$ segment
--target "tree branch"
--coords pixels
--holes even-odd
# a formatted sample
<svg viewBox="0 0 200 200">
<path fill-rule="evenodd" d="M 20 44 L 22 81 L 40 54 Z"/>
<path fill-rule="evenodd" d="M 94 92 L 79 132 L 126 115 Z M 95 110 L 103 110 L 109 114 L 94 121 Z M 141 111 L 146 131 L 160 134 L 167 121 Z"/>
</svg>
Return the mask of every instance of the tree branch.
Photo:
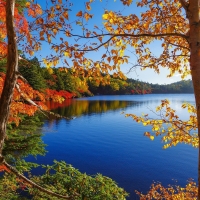
<svg viewBox="0 0 200 200">
<path fill-rule="evenodd" d="M 41 113 L 45 115 L 47 118 L 47 115 L 43 112 L 45 112 L 58 118 L 64 118 L 68 120 L 74 119 L 75 118 L 70 118 L 54 113 L 53 112 L 42 109 L 42 107 L 38 105 L 33 101 L 31 99 L 27 98 L 21 90 L 19 84 L 15 83 L 17 84 L 15 85 L 17 90 L 20 94 L 22 98 L 30 104 L 37 107 Z M 24 80 L 24 77 L 22 76 L 19 77 L 23 80 Z"/>
<path fill-rule="evenodd" d="M 146 37 L 154 37 L 152 38 L 159 37 L 165 37 L 176 36 L 181 37 L 187 40 L 188 38 L 188 36 L 184 34 L 178 33 L 168 33 L 152 34 L 145 33 L 141 34 L 130 34 L 126 33 L 122 34 L 116 34 L 108 33 L 96 35 L 88 37 L 75 34 L 70 33 L 71 36 L 76 37 L 87 39 L 98 38 L 98 37 L 107 36 L 112 36 L 113 38 L 116 37 L 131 37 L 135 38 Z"/>
<path fill-rule="evenodd" d="M 172 43 L 169 42 L 167 43 L 177 47 L 183 48 L 189 51 L 190 51 L 190 48 L 182 46 L 183 45 L 179 45 Z"/>
<path fill-rule="evenodd" d="M 184 0 L 179 0 L 179 2 L 180 2 L 182 6 L 185 10 L 187 13 L 188 9 L 189 3 L 188 3 Z"/>
<path fill-rule="evenodd" d="M 7 53 L 7 67 L 6 76 L 0 100 L 0 157 L 2 156 L 1 154 L 2 152 L 4 141 L 6 134 L 6 127 L 10 109 L 10 106 L 12 101 L 13 93 L 17 79 L 16 73 L 14 72 L 18 71 L 18 51 L 16 41 L 15 27 L 14 20 L 14 12 L 13 8 L 15 4 L 15 0 L 7 0 L 6 3 L 6 26 L 8 42 Z"/>
<path fill-rule="evenodd" d="M 55 193 L 47 189 L 46 189 L 32 181 L 27 178 L 23 175 L 18 172 L 15 168 L 10 165 L 4 160 L 3 160 L 2 164 L 4 164 L 8 169 L 8 170 L 14 174 L 22 180 L 29 184 L 31 186 L 38 189 L 39 190 L 47 194 L 60 198 L 65 199 L 73 200 L 77 199 L 75 197 L 80 195 L 81 194 L 75 193 L 74 195 L 70 196 L 66 195 L 66 196 Z"/>
<path fill-rule="evenodd" d="M 85 49 L 87 50 L 81 49 L 76 49 L 76 51 L 94 51 L 98 49 L 109 42 L 110 41 L 116 36 L 113 36 L 110 38 L 105 42 L 104 42 L 96 47 L 91 49 Z"/>
</svg>

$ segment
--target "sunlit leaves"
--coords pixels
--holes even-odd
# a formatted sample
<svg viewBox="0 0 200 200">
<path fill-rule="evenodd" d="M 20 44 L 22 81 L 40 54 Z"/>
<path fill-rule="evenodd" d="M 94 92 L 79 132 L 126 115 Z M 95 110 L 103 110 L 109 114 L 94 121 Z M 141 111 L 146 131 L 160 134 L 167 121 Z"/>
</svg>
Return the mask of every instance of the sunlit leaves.
<svg viewBox="0 0 200 200">
<path fill-rule="evenodd" d="M 119 13 L 111 11 L 107 11 L 102 15 L 102 19 L 106 21 L 104 24 L 105 28 L 109 33 L 122 34 L 123 41 L 126 45 L 123 50 L 125 53 L 127 48 L 133 47 L 138 58 L 137 63 L 144 69 L 149 68 L 154 69 L 155 72 L 159 73 L 159 67 L 165 67 L 169 69 L 169 77 L 173 76 L 176 73 L 180 73 L 182 78 L 184 78 L 190 74 L 189 65 L 189 48 L 188 43 L 185 37 L 187 33 L 189 27 L 188 22 L 185 18 L 184 14 L 180 8 L 181 6 L 179 1 L 147 1 L 143 0 L 145 1 L 140 1 L 136 4 L 140 7 L 146 6 L 146 11 L 141 13 L 141 16 L 136 16 L 135 14 L 131 14 L 127 16 L 124 16 Z M 160 55 L 155 56 L 151 51 L 147 51 L 148 47 L 147 45 L 152 43 L 156 40 L 160 40 L 162 47 L 160 51 Z M 126 5 L 130 5 L 131 1 L 121 1 Z M 163 37 L 157 37 L 154 35 L 163 35 Z M 117 41 L 112 40 L 114 45 Z"/>
<path fill-rule="evenodd" d="M 150 189 L 147 194 L 143 194 L 138 191 L 135 192 L 140 196 L 140 200 L 155 199 L 164 199 L 183 200 L 188 200 L 197 199 L 198 192 L 198 188 L 195 182 L 191 181 L 189 181 L 185 187 L 175 186 L 171 186 L 165 187 L 160 183 L 156 183 L 152 184 Z"/>
<path fill-rule="evenodd" d="M 198 146 L 198 141 L 199 141 L 197 133 L 194 131 L 197 131 L 197 123 L 196 108 L 192 105 L 188 103 L 184 103 L 182 106 L 183 109 L 187 109 L 190 114 L 188 120 L 181 120 L 178 115 L 177 115 L 175 110 L 170 107 L 170 102 L 167 100 L 162 100 L 162 103 L 156 109 L 156 114 L 158 118 L 159 119 L 155 119 L 151 118 L 147 115 L 146 115 L 139 117 L 133 114 L 129 114 L 125 115 L 128 117 L 132 117 L 135 121 L 139 123 L 143 123 L 144 126 L 148 126 L 147 125 L 152 127 L 152 133 L 148 132 L 146 132 L 143 134 L 151 139 L 154 139 L 154 136 L 161 136 L 164 143 L 163 149 L 164 148 L 165 149 L 169 147 L 175 146 L 179 143 L 183 143 L 192 145 L 192 146 L 197 148 Z"/>
</svg>

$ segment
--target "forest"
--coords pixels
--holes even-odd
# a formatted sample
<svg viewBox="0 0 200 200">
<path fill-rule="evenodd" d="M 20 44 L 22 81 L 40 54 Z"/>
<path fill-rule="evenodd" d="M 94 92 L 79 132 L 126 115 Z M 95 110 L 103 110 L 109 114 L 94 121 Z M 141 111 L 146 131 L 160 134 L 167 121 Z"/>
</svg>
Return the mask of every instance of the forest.
<svg viewBox="0 0 200 200">
<path fill-rule="evenodd" d="M 175 83 L 162 85 L 160 84 L 152 84 L 133 79 L 122 79 L 115 77 L 111 76 L 109 80 L 105 83 L 98 80 L 92 79 L 86 79 L 80 74 L 74 73 L 71 68 L 63 67 L 51 68 L 41 67 L 41 64 L 36 57 L 28 60 L 22 55 L 23 59 L 19 63 L 19 71 L 22 75 L 28 82 L 33 89 L 43 92 L 47 93 L 49 95 L 54 93 L 60 95 L 66 99 L 71 98 L 75 98 L 84 96 L 103 95 L 114 95 L 137 94 L 154 94 L 187 93 L 193 93 L 193 86 L 191 80 L 183 80 Z M 4 61 L 1 61 L 0 66 L 0 72 L 5 73 Z M 102 74 L 102 77 L 106 76 L 106 74 Z"/>
</svg>

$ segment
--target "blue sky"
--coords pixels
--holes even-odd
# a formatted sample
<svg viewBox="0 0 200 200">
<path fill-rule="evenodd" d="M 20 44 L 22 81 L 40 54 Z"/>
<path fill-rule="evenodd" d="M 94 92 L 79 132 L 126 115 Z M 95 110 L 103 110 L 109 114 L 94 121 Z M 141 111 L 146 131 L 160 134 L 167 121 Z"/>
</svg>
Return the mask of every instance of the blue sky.
<svg viewBox="0 0 200 200">
<path fill-rule="evenodd" d="M 132 5 L 130 7 L 124 6 L 123 5 L 119 0 L 113 1 L 115 0 L 102 0 L 102 3 L 98 0 L 97 0 L 91 4 L 92 10 L 91 8 L 90 14 L 93 14 L 93 18 L 89 21 L 88 26 L 89 28 L 93 27 L 93 25 L 101 26 L 103 25 L 102 18 L 102 14 L 103 14 L 105 10 L 111 10 L 120 11 L 124 14 L 127 15 L 131 13 L 139 16 L 141 12 L 145 10 L 143 7 L 143 10 L 142 10 L 136 6 L 136 1 L 134 1 Z M 142 71 L 139 67 L 135 68 L 130 72 L 126 74 L 132 66 L 132 64 L 126 64 L 128 65 L 122 67 L 122 71 L 127 75 L 127 77 L 141 80 L 146 82 L 153 83 L 163 84 L 167 84 L 181 80 L 180 75 L 176 75 L 171 78 L 167 78 L 168 73 L 170 72 L 166 69 L 160 69 L 160 73 L 159 75 L 155 73 L 153 69 L 147 69 Z M 81 10 L 85 10 L 85 2 L 87 1 L 81 0 L 77 0 L 75 1 L 71 0 L 70 2 L 74 4 L 71 8 L 70 6 L 71 11 L 69 13 L 69 21 L 72 22 L 75 26 L 76 13 Z M 43 47 L 42 51 L 35 54 L 38 57 L 40 54 L 42 58 L 43 57 L 53 52 L 49 49 L 48 45 L 43 45 Z M 154 54 L 158 54 L 161 49 L 158 42 L 153 45 L 150 45 L 151 50 Z M 98 57 L 104 53 L 103 50 L 98 52 L 92 53 L 90 54 L 93 59 L 98 59 Z M 46 2 L 50 3 L 50 1 L 40 1 L 39 3 L 43 8 L 46 7 Z M 77 28 L 74 28 L 73 33 L 80 33 L 81 29 L 81 27 Z M 131 63 L 135 64 L 135 59 L 133 55 L 131 55 L 131 60 L 130 58 Z M 60 62 L 58 66 L 62 66 L 64 65 Z M 69 41 L 73 39 L 68 38 Z"/>
</svg>

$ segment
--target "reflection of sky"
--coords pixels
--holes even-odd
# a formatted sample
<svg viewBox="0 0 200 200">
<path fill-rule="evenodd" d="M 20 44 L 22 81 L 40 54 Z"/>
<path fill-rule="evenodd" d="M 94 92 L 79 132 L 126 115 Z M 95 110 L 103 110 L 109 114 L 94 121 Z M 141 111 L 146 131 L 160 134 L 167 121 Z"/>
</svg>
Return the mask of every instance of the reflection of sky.
<svg viewBox="0 0 200 200">
<path fill-rule="evenodd" d="M 44 142 L 48 144 L 47 148 L 48 154 L 44 157 L 38 156 L 36 163 L 49 164 L 54 160 L 64 160 L 80 170 L 84 173 L 91 174 L 101 173 L 115 180 L 120 186 L 125 188 L 131 195 L 130 199 L 138 199 L 134 191 L 135 189 L 145 193 L 149 188 L 153 181 L 159 181 L 166 186 L 169 184 L 176 184 L 183 186 L 190 177 L 197 181 L 197 150 L 188 145 L 180 144 L 175 147 L 170 148 L 166 150 L 162 149 L 163 144 L 158 136 L 153 142 L 142 134 L 146 131 L 151 131 L 151 127 L 136 123 L 130 118 L 125 118 L 118 109 L 117 111 L 110 110 L 101 114 L 97 113 L 90 115 L 84 115 L 74 120 L 67 121 L 63 119 L 52 123 L 46 122 L 44 126 L 46 130 L 43 138 Z M 157 94 L 155 95 L 135 95 L 113 96 L 100 96 L 88 98 L 88 101 L 103 101 L 107 98 L 107 102 L 117 100 L 131 102 L 128 107 L 124 108 L 126 113 L 133 113 L 139 115 L 142 113 L 150 113 L 148 107 L 153 109 L 160 104 L 160 100 L 167 98 L 172 102 L 172 108 L 181 108 L 181 104 L 186 100 L 194 104 L 194 96 L 191 94 L 181 94 L 165 95 Z M 185 112 L 181 109 L 177 110 L 183 119 Z M 83 104 L 86 99 L 84 98 L 76 101 Z M 178 184 L 174 180 L 174 179 L 178 180 Z M 48 131 L 49 127 L 52 130 Z M 42 173 L 40 171 L 35 173 Z"/>
<path fill-rule="evenodd" d="M 124 7 L 119 0 L 115 1 L 108 1 L 104 0 L 103 2 L 96 1 L 91 4 L 91 11 L 88 13 L 93 15 L 93 18 L 88 21 L 90 22 L 84 22 L 85 27 L 91 29 L 96 25 L 101 29 L 103 25 L 102 19 L 102 15 L 105 10 L 121 11 L 123 15 L 134 14 L 140 16 L 141 12 L 146 9 L 137 7 L 135 2 L 129 7 Z M 170 72 L 166 69 L 161 69 L 159 75 L 155 73 L 153 69 L 146 69 L 145 71 L 141 71 L 139 67 L 138 67 L 131 72 L 126 75 L 130 78 L 138 79 L 147 82 L 151 83 L 166 84 L 174 82 L 181 80 L 180 76 L 177 75 L 171 78 L 165 78 Z M 81 26 L 76 26 L 76 14 L 81 10 L 85 10 L 85 1 L 73 1 L 73 5 L 74 6 L 70 7 L 71 11 L 69 11 L 69 22 L 73 27 L 72 33 L 76 34 L 80 34 L 83 32 Z M 136 63 L 135 55 L 132 53 L 132 49 L 128 49 L 130 50 L 125 54 L 130 56 L 130 64 L 122 66 L 122 72 L 127 73 L 132 66 Z M 42 51 L 35 54 L 40 59 L 47 55 L 54 53 L 52 50 L 50 50 L 48 45 L 43 43 Z M 101 56 L 105 53 L 105 49 L 101 49 L 100 51 L 96 52 L 91 52 L 88 54 L 88 58 L 92 58 L 93 60 L 97 60 L 101 59 Z M 161 47 L 157 41 L 148 46 L 155 55 L 159 55 L 159 52 L 161 52 Z M 70 43 L 78 43 L 80 42 L 85 43 L 85 41 L 81 40 L 77 42 L 72 38 L 65 38 Z M 46 6 L 46 1 L 41 1 L 40 4 L 44 9 Z M 57 66 L 66 66 L 61 61 Z M 57 37 L 56 39 L 52 40 L 54 42 L 58 41 Z M 86 41 L 89 42 L 96 42 L 94 41 Z M 50 4 L 50 0 L 48 3 Z M 98 30 L 93 30 L 96 31 Z M 61 36 L 64 37 L 66 36 Z"/>
</svg>

